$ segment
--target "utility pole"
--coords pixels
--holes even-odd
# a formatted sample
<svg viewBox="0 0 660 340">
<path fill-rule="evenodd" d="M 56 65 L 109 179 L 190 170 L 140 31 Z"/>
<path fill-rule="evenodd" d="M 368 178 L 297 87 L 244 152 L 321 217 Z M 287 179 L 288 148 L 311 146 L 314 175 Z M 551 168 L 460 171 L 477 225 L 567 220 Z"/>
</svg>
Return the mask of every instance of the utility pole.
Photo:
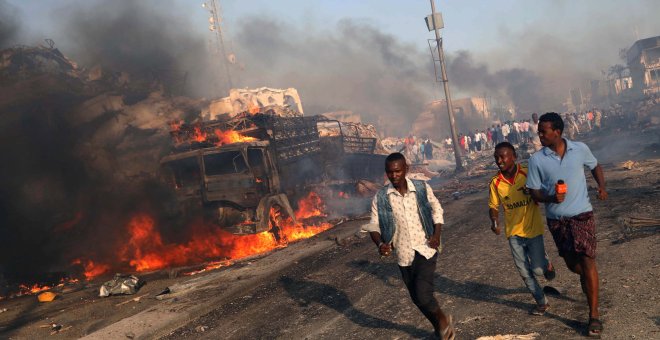
<svg viewBox="0 0 660 340">
<path fill-rule="evenodd" d="M 212 15 L 212 23 L 210 27 L 210 30 L 215 32 L 216 37 L 219 48 L 218 54 L 220 54 L 223 62 L 228 85 L 228 91 L 232 89 L 233 85 L 230 72 L 228 58 L 229 56 L 226 52 L 221 25 L 222 16 L 218 9 L 219 7 L 217 4 L 216 0 L 210 0 L 210 7 L 211 7 L 209 11 Z M 209 4 L 205 3 L 203 7 L 205 7 Z"/>
<path fill-rule="evenodd" d="M 436 41 L 441 71 L 441 81 L 443 84 L 446 101 L 449 120 L 451 131 L 453 147 L 455 155 L 456 168 L 455 169 L 456 172 L 461 172 L 465 170 L 462 164 L 462 160 L 460 146 L 455 126 L 455 120 L 446 71 L 444 55 L 442 47 L 442 39 L 440 36 L 440 29 L 443 24 L 440 15 L 436 16 L 434 0 L 430 0 L 432 12 L 429 19 L 435 32 Z M 437 71 L 436 69 L 436 82 L 437 80 Z M 431 28 L 429 24 L 429 31 Z M 435 58 L 434 60 L 434 67 L 435 65 Z"/>
</svg>

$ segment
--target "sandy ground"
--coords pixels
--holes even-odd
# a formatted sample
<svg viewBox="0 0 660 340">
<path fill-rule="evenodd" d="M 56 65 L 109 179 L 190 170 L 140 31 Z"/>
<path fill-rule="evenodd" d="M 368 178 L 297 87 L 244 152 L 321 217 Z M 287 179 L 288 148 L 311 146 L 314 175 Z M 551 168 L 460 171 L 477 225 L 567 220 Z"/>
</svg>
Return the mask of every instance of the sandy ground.
<svg viewBox="0 0 660 340">
<path fill-rule="evenodd" d="M 38 304 L 34 295 L 0 302 L 0 329 L 0 338 L 22 339 L 50 338 L 51 329 L 41 326 L 55 322 L 71 328 L 51 336 L 55 338 L 77 338 L 85 336 L 101 339 L 153 338 L 253 339 L 413 339 L 430 337 L 432 329 L 410 300 L 402 283 L 394 258 L 380 259 L 369 238 L 356 235 L 360 222 L 354 222 L 264 256 L 243 261 L 237 265 L 192 277 L 177 277 L 166 271 L 144 275 L 149 283 L 134 296 L 122 296 L 103 299 L 96 297 L 98 286 L 92 284 L 77 291 L 63 294 L 51 304 Z M 445 211 L 444 251 L 440 256 L 435 278 L 437 297 L 443 308 L 454 316 L 460 340 L 500 334 L 538 334 L 537 339 L 582 339 L 589 311 L 577 277 L 567 270 L 558 256 L 550 235 L 546 232 L 546 247 L 558 270 L 557 278 L 549 284 L 560 291 L 561 296 L 549 296 L 551 308 L 543 318 L 529 315 L 533 300 L 516 271 L 504 236 L 495 236 L 488 228 L 486 184 L 494 169 L 488 168 L 434 184 Z M 660 218 L 657 211 L 660 195 L 659 131 L 652 129 L 643 132 L 594 135 L 585 139 L 604 167 L 610 198 L 606 201 L 593 200 L 598 232 L 598 258 L 601 286 L 601 312 L 605 325 L 604 339 L 660 339 L 660 257 L 659 227 L 625 229 L 622 219 L 633 216 Z M 153 297 L 167 286 L 179 289 L 161 301 Z M 632 170 L 624 169 L 619 163 L 628 160 L 637 161 Z M 117 305 L 143 295 L 140 301 Z"/>
</svg>

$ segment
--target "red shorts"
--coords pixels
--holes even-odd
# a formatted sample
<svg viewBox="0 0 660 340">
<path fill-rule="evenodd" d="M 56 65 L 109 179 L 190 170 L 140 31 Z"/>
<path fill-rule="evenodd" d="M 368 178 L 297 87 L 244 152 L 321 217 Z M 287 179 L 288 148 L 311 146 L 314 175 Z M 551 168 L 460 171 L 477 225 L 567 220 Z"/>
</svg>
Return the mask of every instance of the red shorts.
<svg viewBox="0 0 660 340">
<path fill-rule="evenodd" d="M 589 211 L 569 218 L 553 219 L 547 219 L 548 227 L 552 235 L 559 252 L 559 255 L 563 257 L 570 254 L 581 255 L 585 255 L 591 258 L 595 258 L 596 254 L 596 247 L 597 243 L 595 229 L 595 222 L 593 212 Z"/>
</svg>

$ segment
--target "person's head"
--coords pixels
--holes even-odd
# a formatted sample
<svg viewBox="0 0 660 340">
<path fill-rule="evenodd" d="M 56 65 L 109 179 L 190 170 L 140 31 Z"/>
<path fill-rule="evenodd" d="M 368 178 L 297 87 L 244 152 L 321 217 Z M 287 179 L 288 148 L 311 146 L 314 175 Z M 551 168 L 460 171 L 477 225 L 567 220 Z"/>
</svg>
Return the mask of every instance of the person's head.
<svg viewBox="0 0 660 340">
<path fill-rule="evenodd" d="M 532 119 L 534 123 L 534 124 L 538 124 L 538 122 L 539 118 L 537 113 L 533 113 L 532 115 Z"/>
<path fill-rule="evenodd" d="M 406 162 L 404 155 L 398 152 L 388 155 L 385 161 L 385 171 L 388 178 L 394 187 L 398 187 L 405 181 L 405 177 L 409 168 Z"/>
<path fill-rule="evenodd" d="M 507 172 L 512 171 L 516 163 L 517 157 L 515 149 L 513 145 L 508 142 L 502 142 L 497 144 L 495 148 L 494 155 L 495 161 L 501 172 Z"/>
<path fill-rule="evenodd" d="M 549 112 L 544 114 L 539 118 L 538 129 L 539 138 L 543 146 L 549 146 L 554 144 L 561 140 L 564 127 L 564 123 L 561 117 L 558 113 L 553 112 Z"/>
</svg>

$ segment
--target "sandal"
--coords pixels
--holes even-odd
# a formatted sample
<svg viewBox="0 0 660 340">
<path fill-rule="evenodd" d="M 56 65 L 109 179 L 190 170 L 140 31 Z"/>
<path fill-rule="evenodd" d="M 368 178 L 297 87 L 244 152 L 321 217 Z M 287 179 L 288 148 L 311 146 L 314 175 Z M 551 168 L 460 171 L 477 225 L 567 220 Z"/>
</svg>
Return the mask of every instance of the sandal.
<svg viewBox="0 0 660 340">
<path fill-rule="evenodd" d="M 538 305 L 530 311 L 531 316 L 532 315 L 539 316 L 543 316 L 546 312 L 549 307 L 549 304 L 545 304 L 541 305 Z"/>
<path fill-rule="evenodd" d="M 600 338 L 601 334 L 603 330 L 603 325 L 602 321 L 596 318 L 589 318 L 588 329 L 588 336 L 591 337 L 596 338 Z"/>
<path fill-rule="evenodd" d="M 448 323 L 446 328 L 440 332 L 440 339 L 443 340 L 454 340 L 455 336 L 455 330 L 453 324 L 453 319 L 451 315 L 450 314 L 447 318 Z"/>
</svg>

